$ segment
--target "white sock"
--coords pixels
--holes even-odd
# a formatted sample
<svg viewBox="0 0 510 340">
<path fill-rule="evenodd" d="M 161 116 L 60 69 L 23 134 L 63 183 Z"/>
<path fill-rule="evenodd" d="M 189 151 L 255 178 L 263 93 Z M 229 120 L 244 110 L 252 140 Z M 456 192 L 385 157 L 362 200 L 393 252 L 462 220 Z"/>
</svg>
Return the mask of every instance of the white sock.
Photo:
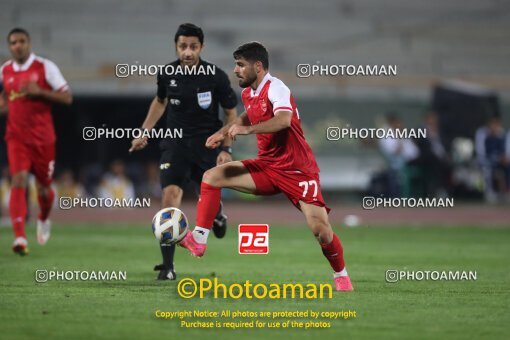
<svg viewBox="0 0 510 340">
<path fill-rule="evenodd" d="M 333 277 L 334 275 L 334 278 L 345 276 L 348 276 L 348 274 L 346 270 L 346 269 L 345 267 L 342 271 L 338 272 L 334 272 Z"/>
<path fill-rule="evenodd" d="M 193 235 L 196 242 L 203 244 L 207 243 L 207 239 L 210 231 L 209 229 L 197 226 L 196 226 L 194 230 L 193 231 Z"/>
<path fill-rule="evenodd" d="M 16 237 L 15 242 L 13 243 L 22 244 L 26 246 L 28 245 L 27 239 L 24 237 Z"/>
</svg>

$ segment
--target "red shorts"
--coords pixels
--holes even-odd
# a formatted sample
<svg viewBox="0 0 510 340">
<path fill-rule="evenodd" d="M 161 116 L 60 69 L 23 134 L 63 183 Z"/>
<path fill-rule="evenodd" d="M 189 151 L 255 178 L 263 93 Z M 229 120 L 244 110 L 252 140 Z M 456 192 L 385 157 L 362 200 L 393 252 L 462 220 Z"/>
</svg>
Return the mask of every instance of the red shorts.
<svg viewBox="0 0 510 340">
<path fill-rule="evenodd" d="M 286 170 L 271 168 L 270 163 L 257 159 L 250 159 L 241 161 L 248 170 L 256 186 L 256 195 L 273 195 L 279 193 L 284 193 L 294 206 L 300 210 L 299 201 L 310 204 L 326 208 L 327 212 L 331 210 L 326 206 L 321 192 L 319 176 L 318 173 L 312 174 L 306 174 L 296 170 Z"/>
<path fill-rule="evenodd" d="M 15 140 L 9 139 L 7 142 L 7 150 L 10 174 L 13 175 L 16 173 L 23 171 L 28 171 L 34 174 L 38 182 L 45 186 L 49 185 L 51 183 L 53 174 L 55 158 L 55 145 L 54 143 L 43 145 L 32 145 L 23 143 Z"/>
</svg>

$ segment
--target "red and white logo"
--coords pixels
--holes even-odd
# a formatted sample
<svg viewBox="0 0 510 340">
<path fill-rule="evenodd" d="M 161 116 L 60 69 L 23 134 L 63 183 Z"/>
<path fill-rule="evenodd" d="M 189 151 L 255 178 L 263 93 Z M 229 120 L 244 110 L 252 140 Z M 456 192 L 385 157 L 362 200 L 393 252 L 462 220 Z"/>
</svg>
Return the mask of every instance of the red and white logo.
<svg viewBox="0 0 510 340">
<path fill-rule="evenodd" d="M 260 106 L 263 112 L 266 112 L 267 108 L 267 105 L 265 100 L 263 98 L 260 103 Z"/>
<path fill-rule="evenodd" d="M 239 254 L 269 254 L 269 225 L 265 224 L 240 224 L 238 230 L 239 237 L 238 242 Z"/>
</svg>

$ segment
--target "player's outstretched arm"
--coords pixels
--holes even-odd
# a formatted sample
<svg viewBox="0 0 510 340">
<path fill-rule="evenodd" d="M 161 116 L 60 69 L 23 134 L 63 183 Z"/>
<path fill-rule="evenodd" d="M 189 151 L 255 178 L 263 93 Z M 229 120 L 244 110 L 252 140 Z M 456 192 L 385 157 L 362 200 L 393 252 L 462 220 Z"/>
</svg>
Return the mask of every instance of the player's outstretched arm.
<svg viewBox="0 0 510 340">
<path fill-rule="evenodd" d="M 42 95 L 43 98 L 49 101 L 56 103 L 67 105 L 71 105 L 73 101 L 73 99 L 72 95 L 70 91 L 51 91 L 43 90 Z"/>
<path fill-rule="evenodd" d="M 229 130 L 228 133 L 234 141 L 237 135 L 259 134 L 266 133 L 275 133 L 286 128 L 290 127 L 292 119 L 292 111 L 285 111 L 281 110 L 283 111 L 278 111 L 276 115 L 272 118 L 259 124 L 247 126 L 235 125 L 237 124 L 232 125 Z"/>
<path fill-rule="evenodd" d="M 162 99 L 157 96 L 153 99 L 151 104 L 145 120 L 142 125 L 142 129 L 146 129 L 150 130 L 154 127 L 164 113 L 168 100 L 169 99 Z M 148 143 L 147 137 L 137 138 L 133 139 L 131 149 L 130 147 L 129 152 L 137 151 L 142 149 L 146 147 Z"/>
<path fill-rule="evenodd" d="M 232 161 L 232 155 L 228 148 L 231 148 L 233 142 L 231 138 L 227 135 L 223 141 L 222 145 L 224 149 L 220 151 L 217 157 L 216 163 L 219 165 L 227 163 Z M 237 118 L 237 110 L 235 107 L 230 109 L 224 108 L 225 116 L 225 125 L 228 125 L 234 122 Z"/>
<path fill-rule="evenodd" d="M 224 109 L 225 115 L 225 126 L 231 125 L 235 123 L 238 117 L 237 116 L 237 111 L 235 107 L 231 109 Z M 230 146 L 232 145 L 232 141 L 227 135 L 224 141 L 223 140 L 223 145 L 226 146 Z"/>
<path fill-rule="evenodd" d="M 248 126 L 250 123 L 246 112 L 243 112 L 242 114 L 229 123 L 228 123 L 215 133 L 208 138 L 206 142 L 206 148 L 214 149 L 220 146 L 227 136 L 230 128 L 234 125 L 244 125 Z"/>
<path fill-rule="evenodd" d="M 73 100 L 72 94 L 69 90 L 61 91 L 49 90 L 39 87 L 37 83 L 33 82 L 30 82 L 21 88 L 22 92 L 26 93 L 27 96 L 31 98 L 42 99 L 50 102 L 62 104 L 67 105 L 71 105 Z"/>
</svg>

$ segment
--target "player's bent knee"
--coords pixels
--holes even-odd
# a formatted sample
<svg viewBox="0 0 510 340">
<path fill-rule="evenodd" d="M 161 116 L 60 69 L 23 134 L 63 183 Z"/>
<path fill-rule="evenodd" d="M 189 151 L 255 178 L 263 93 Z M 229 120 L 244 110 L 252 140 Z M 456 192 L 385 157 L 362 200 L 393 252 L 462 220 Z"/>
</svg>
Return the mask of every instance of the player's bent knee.
<svg viewBox="0 0 510 340">
<path fill-rule="evenodd" d="M 46 197 L 50 195 L 51 190 L 51 186 L 49 185 L 45 185 L 38 183 L 36 185 L 38 195 L 40 195 Z"/>
<path fill-rule="evenodd" d="M 333 237 L 333 232 L 330 230 L 321 230 L 317 232 L 314 232 L 314 235 L 319 243 L 322 244 L 328 244 L 332 241 Z"/>
<path fill-rule="evenodd" d="M 46 182 L 41 182 L 40 180 L 36 179 L 35 185 L 36 183 L 36 188 L 38 191 L 39 192 L 47 192 L 51 191 L 51 184 Z"/>
<path fill-rule="evenodd" d="M 28 174 L 25 172 L 21 172 L 13 175 L 11 179 L 11 185 L 12 187 L 25 188 L 27 185 L 28 178 Z"/>
<path fill-rule="evenodd" d="M 219 172 L 217 168 L 213 168 L 204 172 L 202 179 L 202 181 L 212 186 L 219 187 L 221 186 L 221 179 L 220 170 Z"/>
<path fill-rule="evenodd" d="M 311 229 L 318 242 L 322 244 L 327 244 L 331 242 L 333 237 L 333 233 L 332 229 L 330 225 L 327 221 L 323 221 L 320 219 L 314 219 L 311 224 Z"/>
<path fill-rule="evenodd" d="M 210 168 L 209 170 L 205 171 L 203 175 L 202 176 L 202 182 L 204 182 L 210 185 L 212 185 L 213 177 L 214 177 Z"/>
<path fill-rule="evenodd" d="M 331 229 L 327 230 L 324 230 L 319 233 L 318 242 L 321 244 L 330 244 L 333 239 L 333 233 Z"/>
</svg>

